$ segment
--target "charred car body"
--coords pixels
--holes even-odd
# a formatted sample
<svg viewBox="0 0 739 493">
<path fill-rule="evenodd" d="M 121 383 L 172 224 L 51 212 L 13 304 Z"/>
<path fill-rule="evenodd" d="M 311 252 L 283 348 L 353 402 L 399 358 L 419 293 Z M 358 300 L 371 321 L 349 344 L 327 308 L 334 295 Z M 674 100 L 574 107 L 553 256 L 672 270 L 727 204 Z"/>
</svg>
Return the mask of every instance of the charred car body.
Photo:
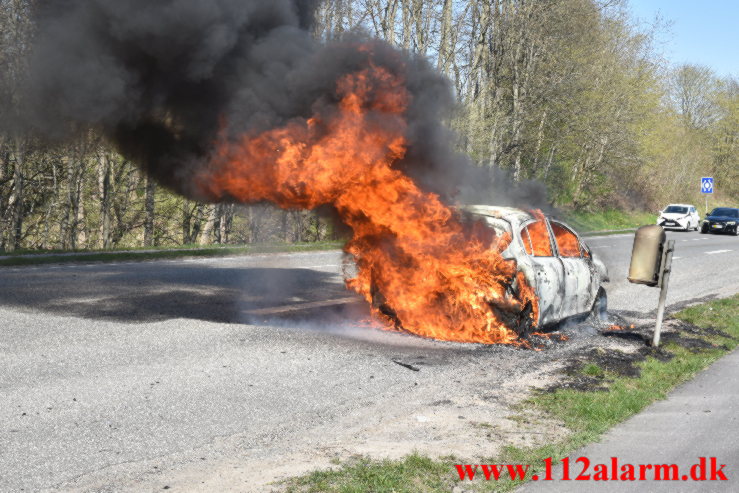
<svg viewBox="0 0 739 493">
<path fill-rule="evenodd" d="M 733 208 L 722 207 L 713 209 L 703 222 L 701 228 L 701 233 L 727 233 L 737 235 L 739 235 L 739 209 Z"/>
<path fill-rule="evenodd" d="M 506 325 L 519 335 L 519 339 L 526 339 L 532 330 L 550 327 L 568 318 L 592 315 L 601 320 L 606 319 L 607 299 L 603 283 L 609 281 L 606 267 L 571 228 L 564 223 L 538 214 L 515 208 L 479 205 L 456 208 L 464 222 L 472 225 L 483 223 L 496 238 L 507 238 L 505 250 L 500 253 L 503 259 L 514 262 L 516 271 L 521 273 L 527 285 L 535 291 L 538 307 L 536 320 L 530 316 L 534 312 L 528 303 L 521 312 L 515 311 L 516 303 L 507 304 L 503 299 L 495 303 L 496 313 L 506 320 Z M 402 323 L 379 289 L 373 285 L 371 305 L 394 324 L 397 329 L 403 329 Z M 345 280 L 353 279 L 357 273 L 355 261 L 351 255 L 345 254 L 342 268 Z M 507 287 L 511 300 L 521 293 L 517 275 Z M 496 248 L 496 241 L 490 241 L 491 248 Z"/>
<path fill-rule="evenodd" d="M 484 222 L 495 230 L 497 235 L 509 233 L 513 239 L 503 253 L 503 258 L 515 260 L 519 271 L 523 273 L 527 281 L 536 291 L 539 302 L 539 317 L 536 324 L 539 328 L 555 325 L 565 319 L 592 313 L 600 318 L 605 315 L 607 300 L 603 283 L 609 281 L 606 267 L 571 228 L 564 223 L 547 217 L 538 217 L 529 212 L 520 209 L 477 205 L 464 207 L 463 211 Z"/>
</svg>

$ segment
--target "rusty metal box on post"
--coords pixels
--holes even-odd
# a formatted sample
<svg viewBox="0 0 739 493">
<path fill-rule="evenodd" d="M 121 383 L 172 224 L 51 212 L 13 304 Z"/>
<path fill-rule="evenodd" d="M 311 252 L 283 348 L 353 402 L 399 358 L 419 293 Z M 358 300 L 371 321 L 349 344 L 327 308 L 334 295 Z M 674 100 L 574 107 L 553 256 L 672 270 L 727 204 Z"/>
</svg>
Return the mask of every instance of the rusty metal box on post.
<svg viewBox="0 0 739 493">
<path fill-rule="evenodd" d="M 642 226 L 637 230 L 635 235 L 629 272 L 628 279 L 631 283 L 644 284 L 650 286 L 656 286 L 659 282 L 662 257 L 666 239 L 666 235 L 662 227 L 656 225 Z"/>
</svg>

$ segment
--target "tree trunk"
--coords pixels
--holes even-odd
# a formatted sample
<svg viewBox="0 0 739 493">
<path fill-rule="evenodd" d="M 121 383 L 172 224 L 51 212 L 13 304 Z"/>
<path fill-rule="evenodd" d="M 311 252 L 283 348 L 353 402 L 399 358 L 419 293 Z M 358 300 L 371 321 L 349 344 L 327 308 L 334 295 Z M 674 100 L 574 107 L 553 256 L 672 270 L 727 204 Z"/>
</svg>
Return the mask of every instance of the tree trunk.
<svg viewBox="0 0 739 493">
<path fill-rule="evenodd" d="M 392 45 L 395 45 L 395 24 L 397 12 L 398 0 L 389 0 L 385 7 L 381 25 L 383 36 L 386 41 Z"/>
<path fill-rule="evenodd" d="M 411 50 L 412 15 L 411 11 L 412 7 L 411 2 L 413 0 L 401 0 L 402 2 L 403 35 L 403 49 L 407 51 Z"/>
<path fill-rule="evenodd" d="M 438 50 L 437 69 L 443 73 L 448 75 L 451 56 L 454 49 L 452 42 L 452 22 L 453 0 L 444 0 L 442 9 L 441 30 L 441 37 Z"/>
<path fill-rule="evenodd" d="M 75 250 L 78 248 L 80 236 L 80 228 L 81 221 L 80 217 L 81 211 L 82 187 L 85 165 L 82 147 L 76 149 L 74 158 L 68 170 L 68 202 L 69 225 L 67 242 L 70 249 Z"/>
<path fill-rule="evenodd" d="M 51 228 L 53 213 L 58 209 L 58 194 L 54 193 L 52 197 L 48 202 L 44 219 L 44 231 L 41 245 L 42 249 L 48 249 L 52 242 L 51 237 Z M 52 188 L 54 191 L 58 190 L 58 181 L 57 166 L 56 162 L 52 160 Z"/>
<path fill-rule="evenodd" d="M 25 142 L 18 141 L 16 145 L 16 157 L 14 165 L 13 180 L 13 197 L 11 219 L 11 231 L 10 240 L 8 244 L 8 250 L 13 251 L 21 247 L 23 222 L 24 218 L 23 210 L 24 206 L 25 178 L 23 171 L 23 167 L 25 158 Z"/>
<path fill-rule="evenodd" d="M 146 177 L 145 194 L 145 208 L 144 231 L 144 246 L 149 247 L 154 245 L 155 208 L 155 198 L 156 184 L 152 178 L 147 175 Z"/>
<path fill-rule="evenodd" d="M 556 145 L 552 145 L 549 154 L 543 175 L 543 180 L 546 180 L 547 178 L 553 162 L 555 153 L 556 151 Z"/>
<path fill-rule="evenodd" d="M 293 211 L 292 216 L 293 214 L 295 229 L 294 240 L 299 243 L 303 241 L 303 215 L 302 211 Z"/>
<path fill-rule="evenodd" d="M 538 128 L 537 137 L 534 154 L 534 158 L 533 169 L 535 173 L 538 173 L 538 168 L 541 149 L 542 145 L 544 132 L 543 133 L 546 118 L 547 116 L 547 112 L 545 109 L 542 114 Z"/>
<path fill-rule="evenodd" d="M 288 226 L 289 211 L 285 210 L 280 211 L 281 217 L 281 231 L 283 239 L 286 243 L 290 241 L 290 236 Z"/>
<path fill-rule="evenodd" d="M 99 163 L 99 176 L 100 216 L 100 246 L 104 249 L 109 249 L 111 246 L 111 216 L 110 211 L 111 193 L 111 171 L 110 156 L 106 151 L 100 154 Z"/>
<path fill-rule="evenodd" d="M 229 243 L 232 226 L 233 222 L 234 208 L 234 204 L 222 204 L 222 212 L 220 224 L 220 242 L 223 244 L 227 244 Z"/>
<path fill-rule="evenodd" d="M 190 207 L 190 203 L 187 199 L 183 199 L 181 209 L 181 224 L 182 244 L 185 245 L 192 243 L 191 231 L 192 211 Z"/>
<path fill-rule="evenodd" d="M 212 243 L 211 237 L 214 231 L 216 224 L 218 210 L 217 212 L 218 205 L 207 206 L 208 214 L 208 218 L 203 229 L 199 242 L 200 245 L 207 245 Z"/>
</svg>

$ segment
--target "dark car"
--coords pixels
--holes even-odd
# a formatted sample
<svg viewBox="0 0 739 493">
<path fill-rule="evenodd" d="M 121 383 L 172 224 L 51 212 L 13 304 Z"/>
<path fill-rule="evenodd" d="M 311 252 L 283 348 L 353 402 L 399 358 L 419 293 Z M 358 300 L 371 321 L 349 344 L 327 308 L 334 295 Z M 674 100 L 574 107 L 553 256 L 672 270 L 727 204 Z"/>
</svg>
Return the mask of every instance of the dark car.
<svg viewBox="0 0 739 493">
<path fill-rule="evenodd" d="M 701 228 L 701 233 L 729 233 L 739 236 L 739 209 L 735 208 L 730 208 L 722 207 L 713 209 L 703 222 Z"/>
</svg>

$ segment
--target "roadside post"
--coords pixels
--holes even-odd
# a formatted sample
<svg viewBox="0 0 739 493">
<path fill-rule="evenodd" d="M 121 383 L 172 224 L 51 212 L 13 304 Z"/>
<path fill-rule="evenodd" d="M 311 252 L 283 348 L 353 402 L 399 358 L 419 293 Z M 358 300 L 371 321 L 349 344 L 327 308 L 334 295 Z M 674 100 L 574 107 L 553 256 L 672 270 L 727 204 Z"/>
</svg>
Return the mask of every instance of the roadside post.
<svg viewBox="0 0 739 493">
<path fill-rule="evenodd" d="M 660 342 L 661 331 L 665 307 L 673 254 L 675 242 L 674 240 L 668 240 L 666 248 L 662 257 L 661 273 L 659 285 L 660 287 L 660 294 L 655 329 L 652 342 L 652 347 L 658 347 Z"/>
<path fill-rule="evenodd" d="M 671 240 L 667 241 L 663 228 L 657 225 L 642 226 L 636 231 L 628 277 L 629 283 L 642 284 L 652 287 L 660 287 L 660 295 L 658 305 L 656 323 L 652 343 L 655 348 L 659 346 L 661 330 L 663 320 L 675 241 Z"/>
<path fill-rule="evenodd" d="M 701 193 L 703 193 L 705 197 L 705 215 L 708 215 L 708 195 L 713 194 L 714 188 L 714 177 L 701 177 Z"/>
</svg>

